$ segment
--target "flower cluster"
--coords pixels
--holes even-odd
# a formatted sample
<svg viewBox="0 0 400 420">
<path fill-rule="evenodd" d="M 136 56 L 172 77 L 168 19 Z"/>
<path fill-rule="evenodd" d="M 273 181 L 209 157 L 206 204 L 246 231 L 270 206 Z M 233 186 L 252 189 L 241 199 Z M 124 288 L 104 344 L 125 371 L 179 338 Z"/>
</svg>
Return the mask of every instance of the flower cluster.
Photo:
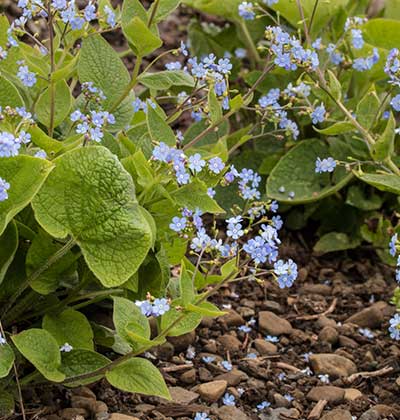
<svg viewBox="0 0 400 420">
<path fill-rule="evenodd" d="M 165 298 L 155 298 L 148 296 L 147 300 L 141 301 L 136 301 L 135 303 L 140 309 L 143 315 L 148 316 L 152 316 L 157 317 L 163 315 L 170 310 L 169 301 Z"/>
<path fill-rule="evenodd" d="M 396 313 L 394 316 L 389 322 L 389 331 L 391 338 L 396 340 L 400 340 L 400 314 Z"/>
<path fill-rule="evenodd" d="M 35 73 L 31 72 L 28 67 L 23 60 L 18 62 L 19 66 L 17 76 L 20 80 L 24 86 L 29 87 L 29 88 L 34 86 L 37 82 L 37 78 Z"/>
<path fill-rule="evenodd" d="M 318 157 L 315 164 L 315 172 L 318 173 L 333 172 L 337 165 L 336 161 L 331 157 L 326 158 L 322 159 Z"/>
<path fill-rule="evenodd" d="M 240 16 L 245 20 L 254 20 L 256 15 L 254 9 L 254 5 L 253 3 L 244 1 L 245 2 L 240 3 L 238 7 L 238 11 L 239 15 Z"/>
<path fill-rule="evenodd" d="M 394 85 L 396 86 L 400 86 L 400 52 L 397 48 L 393 48 L 388 54 L 384 69 L 385 73 L 389 76 L 389 83 Z"/>
<path fill-rule="evenodd" d="M 0 177 L 0 202 L 8 199 L 8 195 L 7 191 L 9 190 L 10 186 L 10 184 Z"/>
<path fill-rule="evenodd" d="M 75 129 L 76 133 L 84 135 L 85 140 L 89 140 L 97 142 L 101 142 L 101 141 L 104 136 L 103 130 L 107 124 L 115 124 L 115 119 L 113 115 L 106 111 L 91 111 L 87 114 L 83 114 L 80 110 L 76 110 L 71 114 L 70 119 L 74 124 L 77 124 Z"/>
</svg>

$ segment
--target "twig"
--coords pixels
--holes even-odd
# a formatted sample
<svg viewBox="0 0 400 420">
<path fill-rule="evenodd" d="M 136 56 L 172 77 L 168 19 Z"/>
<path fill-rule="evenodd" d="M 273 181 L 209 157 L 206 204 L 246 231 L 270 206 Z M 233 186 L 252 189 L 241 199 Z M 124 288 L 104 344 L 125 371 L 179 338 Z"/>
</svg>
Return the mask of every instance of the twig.
<svg viewBox="0 0 400 420">
<path fill-rule="evenodd" d="M 319 419 L 328 401 L 326 400 L 319 400 L 318 403 L 317 403 L 309 414 L 307 418 L 311 420 L 315 420 Z"/>
<path fill-rule="evenodd" d="M 171 372 L 175 372 L 185 370 L 191 369 L 193 366 L 192 362 L 191 364 L 187 363 L 189 364 L 179 365 L 169 366 L 160 368 L 161 371 L 167 373 Z"/>
<path fill-rule="evenodd" d="M 370 372 L 370 371 L 365 372 L 361 372 L 350 375 L 346 380 L 346 382 L 351 383 L 355 381 L 356 379 L 361 378 L 365 378 L 381 376 L 385 375 L 393 371 L 395 369 L 392 367 L 388 366 L 378 370 Z"/>
<path fill-rule="evenodd" d="M 334 298 L 329 308 L 325 311 L 321 313 L 312 315 L 307 315 L 295 317 L 294 319 L 299 320 L 305 320 L 305 321 L 317 319 L 323 316 L 325 316 L 331 313 L 335 310 L 337 303 L 337 298 Z"/>
<path fill-rule="evenodd" d="M 291 371 L 295 373 L 297 373 L 301 372 L 301 369 L 298 368 L 289 364 L 282 362 L 277 362 L 276 365 L 276 367 L 287 370 Z"/>
</svg>

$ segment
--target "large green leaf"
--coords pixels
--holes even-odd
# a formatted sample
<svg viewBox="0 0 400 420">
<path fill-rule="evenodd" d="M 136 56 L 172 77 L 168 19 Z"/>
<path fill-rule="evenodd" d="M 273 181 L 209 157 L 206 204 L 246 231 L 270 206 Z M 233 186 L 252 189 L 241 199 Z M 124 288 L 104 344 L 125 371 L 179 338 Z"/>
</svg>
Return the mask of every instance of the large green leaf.
<svg viewBox="0 0 400 420">
<path fill-rule="evenodd" d="M 16 223 L 13 222 L 8 225 L 3 233 L 0 237 L 0 284 L 2 283 L 6 273 L 13 259 L 18 247 L 18 232 Z"/>
<path fill-rule="evenodd" d="M 36 194 L 54 166 L 53 164 L 46 160 L 23 155 L 9 158 L 0 158 L 0 177 L 6 180 L 10 185 L 8 192 L 8 199 L 0 202 L 0 235 L 3 233 L 9 221 L 25 207 L 27 206 Z"/>
<path fill-rule="evenodd" d="M 147 115 L 147 124 L 150 136 L 153 141 L 158 142 L 163 142 L 170 146 L 176 146 L 176 138 L 174 132 L 164 119 L 156 110 L 149 105 Z"/>
<path fill-rule="evenodd" d="M 99 35 L 93 35 L 83 40 L 78 67 L 78 73 L 80 82 L 93 82 L 95 86 L 101 89 L 105 95 L 106 99 L 103 104 L 104 109 L 109 110 L 116 102 L 121 97 L 130 81 L 129 73 L 118 55 L 108 43 Z M 134 113 L 132 105 L 132 97 L 128 96 L 113 112 L 116 119 L 116 123 L 110 127 L 114 130 L 125 127 L 130 121 Z"/>
<path fill-rule="evenodd" d="M 364 182 L 373 186 L 382 191 L 385 191 L 400 195 L 400 176 L 393 174 L 380 174 L 360 173 L 357 171 L 353 171 L 357 178 Z"/>
<path fill-rule="evenodd" d="M 170 400 L 170 395 L 168 389 L 160 372 L 150 361 L 142 358 L 133 358 L 115 367 L 106 373 L 106 377 L 110 384 L 121 390 L 129 392 L 133 392 L 142 394 L 159 396 Z"/>
<path fill-rule="evenodd" d="M 92 350 L 94 349 L 93 340 L 93 332 L 89 322 L 84 314 L 70 308 L 68 308 L 61 313 L 56 315 L 46 314 L 43 319 L 42 325 L 43 329 L 47 330 L 56 339 L 57 343 L 61 346 L 66 343 L 70 344 L 75 349 L 83 349 Z"/>
<path fill-rule="evenodd" d="M 374 90 L 366 93 L 366 94 L 360 101 L 357 106 L 356 113 L 356 117 L 359 122 L 364 128 L 369 129 L 372 125 L 379 110 L 380 106 L 380 101 L 375 91 Z"/>
<path fill-rule="evenodd" d="M 347 158 L 346 153 L 347 151 L 345 147 L 341 147 L 342 156 L 337 156 L 331 153 L 330 147 L 321 140 L 315 139 L 303 141 L 297 145 L 286 154 L 281 159 L 271 172 L 267 182 L 267 193 L 270 198 L 278 200 L 285 203 L 298 204 L 310 203 L 328 196 L 336 192 L 348 183 L 353 175 L 348 173 L 342 168 L 337 168 L 332 176 L 329 174 L 315 174 L 315 162 L 318 157 L 323 158 L 330 156 L 343 160 Z M 291 200 L 288 196 L 289 192 L 294 192 L 294 196 Z M 285 192 L 280 192 L 281 187 L 284 187 Z"/>
<path fill-rule="evenodd" d="M 149 29 L 147 25 L 143 20 L 136 16 L 132 20 L 123 26 L 123 31 L 126 38 L 130 46 L 138 57 L 143 57 L 151 53 L 162 45 L 162 40 Z"/>
<path fill-rule="evenodd" d="M 0 107 L 7 107 L 5 106 L 18 107 L 23 106 L 23 101 L 18 91 L 11 82 L 4 77 L 0 75 Z"/>
<path fill-rule="evenodd" d="M 9 344 L 5 343 L 6 344 L 0 344 L 0 378 L 2 378 L 6 377 L 9 373 L 13 365 L 15 358 L 14 352 Z"/>
<path fill-rule="evenodd" d="M 175 325 L 170 329 L 169 328 L 168 336 L 179 336 L 190 332 L 194 330 L 200 323 L 202 318 L 202 314 L 191 312 L 182 312 L 181 310 L 177 310 L 176 307 L 183 306 L 183 302 L 182 299 L 175 299 L 171 305 L 171 309 L 167 312 L 161 317 L 161 329 L 164 330 L 168 328 L 173 324 Z M 178 321 L 179 317 L 181 319 Z"/>
<path fill-rule="evenodd" d="M 64 121 L 69 114 L 72 104 L 73 99 L 69 87 L 65 81 L 62 80 L 54 84 L 54 111 L 55 109 L 53 126 L 56 127 Z M 47 88 L 40 96 L 35 107 L 35 112 L 39 121 L 40 122 L 47 127 L 50 127 L 51 89 Z"/>
<path fill-rule="evenodd" d="M 48 332 L 42 329 L 28 329 L 12 337 L 12 341 L 25 358 L 30 361 L 43 376 L 47 379 L 54 382 L 61 382 L 65 379 L 65 375 L 60 371 L 61 363 L 61 357 L 59 347 L 54 337 Z"/>
<path fill-rule="evenodd" d="M 139 206 L 135 197 L 135 188 L 131 177 L 115 156 L 107 148 L 95 146 L 83 148 L 66 153 L 54 161 L 57 166 L 32 204 L 38 221 L 46 231 L 55 237 L 64 238 L 71 235 L 80 247 L 89 267 L 105 287 L 113 287 L 124 283 L 135 273 L 144 259 L 151 245 L 151 229 Z"/>
<path fill-rule="evenodd" d="M 55 263 L 46 270 L 38 277 L 30 283 L 30 287 L 37 292 L 41 294 L 46 295 L 56 290 L 58 287 L 61 281 L 70 271 L 75 269 L 76 264 L 74 264 L 78 256 L 69 251 Z M 36 270 L 42 267 L 50 257 L 60 250 L 61 246 L 60 244 L 53 240 L 53 238 L 44 232 L 40 232 L 33 240 L 26 257 L 26 271 L 29 276 Z"/>
<path fill-rule="evenodd" d="M 341 251 L 355 248 L 360 245 L 361 239 L 357 237 L 352 238 L 348 235 L 344 233 L 338 232 L 329 232 L 321 237 L 315 245 L 314 247 L 314 251 L 320 254 L 322 254 L 337 251 Z"/>
<path fill-rule="evenodd" d="M 170 71 L 166 70 L 160 72 L 154 73 L 150 73 L 146 72 L 141 74 L 138 78 L 139 82 L 150 89 L 159 90 L 167 90 L 173 86 L 194 87 L 195 83 L 193 77 L 189 74 L 185 72 L 180 70 L 176 71 Z"/>
<path fill-rule="evenodd" d="M 372 19 L 365 23 L 362 27 L 363 35 L 366 42 L 375 47 L 378 47 L 386 49 L 398 48 L 400 44 L 400 21 L 391 19 L 376 18 L 378 19 Z"/>
</svg>

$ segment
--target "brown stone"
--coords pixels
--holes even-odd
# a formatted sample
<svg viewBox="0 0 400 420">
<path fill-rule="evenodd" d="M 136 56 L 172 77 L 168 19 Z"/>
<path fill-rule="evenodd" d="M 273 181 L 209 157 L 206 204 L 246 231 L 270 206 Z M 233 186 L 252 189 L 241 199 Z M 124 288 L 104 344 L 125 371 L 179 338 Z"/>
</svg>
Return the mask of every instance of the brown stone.
<svg viewBox="0 0 400 420">
<path fill-rule="evenodd" d="M 354 340 L 348 337 L 341 335 L 339 337 L 339 344 L 340 346 L 354 349 L 359 347 L 359 344 Z"/>
<path fill-rule="evenodd" d="M 332 287 L 328 285 L 322 284 L 306 284 L 300 289 L 300 293 L 305 294 L 315 294 L 325 296 L 330 296 L 332 293 Z"/>
<path fill-rule="evenodd" d="M 316 354 L 310 355 L 310 363 L 312 368 L 316 374 L 328 374 L 331 378 L 346 377 L 352 374 L 357 372 L 357 368 L 355 364 L 350 360 L 342 356 L 335 354 L 331 354 L 327 353 L 325 354 Z"/>
<path fill-rule="evenodd" d="M 216 410 L 219 420 L 250 420 L 250 418 L 242 411 L 236 407 L 230 406 L 223 406 Z"/>
<path fill-rule="evenodd" d="M 196 338 L 196 334 L 195 331 L 193 331 L 183 335 L 174 337 L 169 336 L 167 339 L 169 342 L 173 344 L 173 345 L 177 351 L 181 351 L 186 350 L 188 346 L 193 344 L 194 343 Z"/>
<path fill-rule="evenodd" d="M 61 410 L 60 410 L 59 414 L 62 419 L 69 420 L 76 417 L 77 416 L 88 417 L 89 415 L 89 411 L 83 408 L 66 408 Z"/>
<path fill-rule="evenodd" d="M 218 380 L 202 384 L 198 387 L 197 391 L 204 400 L 210 402 L 215 402 L 221 398 L 225 391 L 228 385 L 227 381 L 223 380 Z"/>
<path fill-rule="evenodd" d="M 322 416 L 321 420 L 352 420 L 352 416 L 350 412 L 346 410 L 340 409 L 335 409 L 327 413 Z"/>
<path fill-rule="evenodd" d="M 364 309 L 358 312 L 347 319 L 344 323 L 352 323 L 364 328 L 379 328 L 384 320 L 383 314 L 379 307 L 372 305 L 372 306 Z"/>
<path fill-rule="evenodd" d="M 317 402 L 321 400 L 325 400 L 331 403 L 339 403 L 344 400 L 345 394 L 345 390 L 341 388 L 334 386 L 317 386 L 313 388 L 307 395 L 307 399 Z"/>
<path fill-rule="evenodd" d="M 362 397 L 363 394 L 357 389 L 353 388 L 348 388 L 350 389 L 345 389 L 345 393 L 344 398 L 346 401 L 353 401 L 357 399 L 358 398 Z"/>
<path fill-rule="evenodd" d="M 276 353 L 278 349 L 276 345 L 263 339 L 255 339 L 254 341 L 254 345 L 256 349 L 260 354 L 261 355 L 265 355 L 272 354 Z"/>
<path fill-rule="evenodd" d="M 223 380 L 227 382 L 228 386 L 236 386 L 241 382 L 248 379 L 248 375 L 246 373 L 236 369 L 232 370 L 232 371 L 221 374 L 216 377 L 215 376 L 215 380 Z"/>
<path fill-rule="evenodd" d="M 318 337 L 321 342 L 325 342 L 331 344 L 335 344 L 338 340 L 339 335 L 336 329 L 330 326 L 325 326 L 320 332 L 318 336 Z"/>
<path fill-rule="evenodd" d="M 196 382 L 196 371 L 195 369 L 191 369 L 185 372 L 180 376 L 180 380 L 186 384 L 192 384 Z"/>
<path fill-rule="evenodd" d="M 173 402 L 180 404 L 187 405 L 192 403 L 198 399 L 200 395 L 192 391 L 187 390 L 181 387 L 170 387 L 169 389 Z"/>
<path fill-rule="evenodd" d="M 245 324 L 245 320 L 236 311 L 232 310 L 230 310 L 227 314 L 223 316 L 218 318 L 220 320 L 225 323 L 228 327 L 239 326 Z"/>
<path fill-rule="evenodd" d="M 293 329 L 290 323 L 286 320 L 278 316 L 274 313 L 269 311 L 261 311 L 259 314 L 259 327 L 261 332 L 269 334 L 274 336 L 278 336 L 284 334 L 290 335 Z"/>
<path fill-rule="evenodd" d="M 134 417 L 132 416 L 119 413 L 112 413 L 109 419 L 110 420 L 140 420 L 136 417 Z"/>
<path fill-rule="evenodd" d="M 224 350 L 224 351 L 237 352 L 240 350 L 242 344 L 238 338 L 232 335 L 228 334 L 225 334 L 218 338 L 218 342 L 220 343 Z"/>
<path fill-rule="evenodd" d="M 316 323 L 319 328 L 323 328 L 329 326 L 335 328 L 337 325 L 335 321 L 325 316 L 320 316 L 316 322 Z"/>
<path fill-rule="evenodd" d="M 95 412 L 96 404 L 96 400 L 92 398 L 83 397 L 78 395 L 72 395 L 70 401 L 71 399 L 71 407 L 74 408 L 82 408 L 89 411 L 94 413 Z"/>
</svg>

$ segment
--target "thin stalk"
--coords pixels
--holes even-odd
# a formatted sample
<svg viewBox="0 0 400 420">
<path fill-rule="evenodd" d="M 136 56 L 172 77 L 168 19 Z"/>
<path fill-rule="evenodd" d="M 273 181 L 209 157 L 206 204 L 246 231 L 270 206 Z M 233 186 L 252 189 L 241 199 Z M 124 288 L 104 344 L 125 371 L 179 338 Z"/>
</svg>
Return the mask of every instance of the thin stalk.
<svg viewBox="0 0 400 420">
<path fill-rule="evenodd" d="M 306 38 L 308 44 L 311 45 L 311 38 L 309 32 L 309 31 L 305 17 L 304 11 L 301 2 L 301 0 L 296 0 L 297 5 L 301 19 L 302 23 L 303 23 L 304 31 Z"/>
<path fill-rule="evenodd" d="M 55 62 L 54 39 L 53 16 L 51 10 L 51 5 L 49 0 L 48 2 L 48 10 L 47 12 L 49 17 L 48 22 L 49 33 L 50 55 L 50 77 L 49 75 L 50 83 L 49 89 L 50 91 L 50 111 L 49 132 L 49 136 L 53 138 L 54 129 L 55 107 L 55 84 L 53 80 L 52 75 L 55 70 Z"/>
<path fill-rule="evenodd" d="M 311 30 L 314 19 L 319 2 L 319 0 L 316 0 L 314 4 L 314 5 L 311 16 L 310 21 L 310 23 L 308 29 L 311 34 Z"/>
<path fill-rule="evenodd" d="M 155 0 L 154 5 L 154 7 L 152 9 L 151 14 L 149 18 L 147 23 L 147 27 L 150 28 L 153 22 L 160 4 L 160 0 Z"/>
<path fill-rule="evenodd" d="M 249 32 L 246 24 L 243 20 L 239 20 L 238 23 L 244 37 L 244 40 L 249 50 L 250 54 L 250 59 L 253 63 L 253 65 L 257 66 L 257 65 L 261 60 L 260 56 L 255 45 L 253 40 Z"/>
</svg>

